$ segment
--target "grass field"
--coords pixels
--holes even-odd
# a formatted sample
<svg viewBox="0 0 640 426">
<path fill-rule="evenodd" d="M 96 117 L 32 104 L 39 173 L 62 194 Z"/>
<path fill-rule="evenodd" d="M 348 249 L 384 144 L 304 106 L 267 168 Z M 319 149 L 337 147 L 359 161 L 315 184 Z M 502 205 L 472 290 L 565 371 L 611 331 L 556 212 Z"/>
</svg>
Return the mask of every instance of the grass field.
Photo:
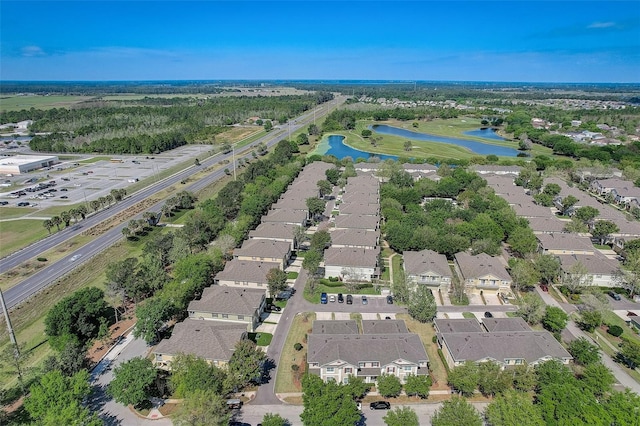
<svg viewBox="0 0 640 426">
<path fill-rule="evenodd" d="M 0 221 L 0 235 L 2 235 L 2 242 L 0 245 L 0 257 L 4 257 L 17 250 L 27 246 L 43 238 L 48 235 L 47 230 L 42 226 L 43 220 L 27 219 L 22 220 Z M 54 232 L 55 228 L 51 230 Z"/>
<path fill-rule="evenodd" d="M 63 107 L 67 107 L 90 99 L 93 97 L 85 96 L 67 96 L 61 95 L 45 96 L 39 95 L 17 96 L 4 96 L 0 97 L 0 111 L 18 111 L 24 109 L 36 108 L 37 109 L 49 109 Z"/>
<path fill-rule="evenodd" d="M 301 392 L 300 384 L 295 380 L 291 365 L 298 365 L 300 369 L 299 372 L 302 375 L 306 369 L 306 361 L 307 343 L 305 339 L 305 334 L 311 333 L 312 323 L 315 319 L 315 313 L 298 313 L 294 318 L 281 355 L 280 360 L 276 360 L 279 366 L 276 378 L 275 391 L 280 393 L 291 392 Z M 295 343 L 302 343 L 303 349 L 297 352 L 294 348 Z"/>
</svg>

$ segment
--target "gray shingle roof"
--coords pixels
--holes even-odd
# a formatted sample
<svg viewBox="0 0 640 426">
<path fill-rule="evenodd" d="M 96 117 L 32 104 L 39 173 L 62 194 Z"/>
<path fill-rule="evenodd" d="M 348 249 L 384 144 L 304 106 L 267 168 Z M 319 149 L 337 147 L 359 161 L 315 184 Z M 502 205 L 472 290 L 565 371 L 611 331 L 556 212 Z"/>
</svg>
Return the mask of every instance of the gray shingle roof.
<svg viewBox="0 0 640 426">
<path fill-rule="evenodd" d="M 490 275 L 494 276 L 504 281 L 511 281 L 511 278 L 502 263 L 496 258 L 488 255 L 484 253 L 474 256 L 464 252 L 456 253 L 455 257 L 458 264 L 464 280 L 478 278 Z"/>
<path fill-rule="evenodd" d="M 336 229 L 331 231 L 331 239 L 332 245 L 338 246 L 342 245 L 370 247 L 374 247 L 377 245 L 379 237 L 379 231 L 375 231 L 349 228 L 350 229 Z"/>
<path fill-rule="evenodd" d="M 345 247 L 330 247 L 324 252 L 325 265 L 351 267 L 358 267 L 375 268 L 378 260 L 379 248 L 372 249 Z"/>
<path fill-rule="evenodd" d="M 378 216 L 367 215 L 349 214 L 341 214 L 336 217 L 335 222 L 335 228 L 342 228 L 365 229 L 375 230 L 378 228 L 379 220 Z"/>
<path fill-rule="evenodd" d="M 225 264 L 224 270 L 218 273 L 215 278 L 216 280 L 233 281 L 256 283 L 267 283 L 266 275 L 270 269 L 276 268 L 280 270 L 280 264 L 273 262 L 263 262 L 233 259 Z"/>
<path fill-rule="evenodd" d="M 439 276 L 446 277 L 451 277 L 452 275 L 449 265 L 445 256 L 434 251 L 430 250 L 424 250 L 420 251 L 406 251 L 403 253 L 404 267 L 407 275 L 420 275 L 423 273 L 434 273 Z"/>
<path fill-rule="evenodd" d="M 547 233 L 543 234 L 536 234 L 536 237 L 544 250 L 584 250 L 593 251 L 595 250 L 589 238 L 580 236 L 572 233 Z"/>
<path fill-rule="evenodd" d="M 375 215 L 379 214 L 379 203 L 349 203 L 345 202 L 338 206 L 340 214 L 352 214 Z"/>
<path fill-rule="evenodd" d="M 343 321 L 337 320 L 314 320 L 312 328 L 312 334 L 358 334 L 359 332 L 356 320 L 347 320 Z"/>
<path fill-rule="evenodd" d="M 244 242 L 241 248 L 238 248 L 233 251 L 234 256 L 260 257 L 282 259 L 290 250 L 291 246 L 289 242 L 261 239 L 249 239 Z"/>
<path fill-rule="evenodd" d="M 443 319 L 435 318 L 434 323 L 435 327 L 438 332 L 442 333 L 473 332 L 484 332 L 484 330 L 479 322 L 475 319 Z"/>
<path fill-rule="evenodd" d="M 518 317 L 519 318 L 485 318 L 482 320 L 484 325 L 488 332 L 496 332 L 519 331 L 532 331 L 528 325 L 522 318 Z"/>
<path fill-rule="evenodd" d="M 418 334 L 405 334 L 379 335 L 316 335 L 312 334 L 308 336 L 308 363 L 317 363 L 321 366 L 337 360 L 342 360 L 357 367 L 359 361 L 379 361 L 382 366 L 400 359 L 406 360 L 413 363 L 428 362 L 428 356 Z"/>
<path fill-rule="evenodd" d="M 402 320 L 362 320 L 362 324 L 363 334 L 387 334 L 408 333 L 408 330 L 404 321 Z"/>
<path fill-rule="evenodd" d="M 259 224 L 256 229 L 249 232 L 249 238 L 271 238 L 288 239 L 293 240 L 294 236 L 293 235 L 296 225 L 278 222 L 268 222 Z"/>
<path fill-rule="evenodd" d="M 581 263 L 589 274 L 606 275 L 613 275 L 620 266 L 620 262 L 610 259 L 596 251 L 594 254 L 584 255 L 580 254 L 566 255 L 558 255 L 561 265 L 562 271 L 570 273 L 576 271 L 571 269 L 577 264 Z"/>
<path fill-rule="evenodd" d="M 280 222 L 285 223 L 300 224 L 307 219 L 308 213 L 304 211 L 300 210 L 284 209 L 277 209 L 275 210 L 270 210 L 266 215 L 262 216 L 262 222 Z"/>
<path fill-rule="evenodd" d="M 509 359 L 524 359 L 528 364 L 547 357 L 565 359 L 572 359 L 571 355 L 567 352 L 549 332 L 525 331 L 515 332 L 473 333 L 440 333 L 440 337 L 447 345 L 455 362 L 476 361 L 487 359 L 494 359 L 498 361 L 503 361 Z"/>
<path fill-rule="evenodd" d="M 228 314 L 253 315 L 260 306 L 265 295 L 266 290 L 215 285 L 204 289 L 202 296 L 199 300 L 194 300 L 188 304 L 188 311 L 207 312 L 213 313 Z"/>
<path fill-rule="evenodd" d="M 242 339 L 246 332 L 246 324 L 233 324 L 202 320 L 186 319 L 184 321 L 176 324 L 170 338 L 162 340 L 153 351 L 154 354 L 175 355 L 180 353 L 191 354 L 213 361 L 228 361 L 232 355 L 236 343 Z"/>
</svg>

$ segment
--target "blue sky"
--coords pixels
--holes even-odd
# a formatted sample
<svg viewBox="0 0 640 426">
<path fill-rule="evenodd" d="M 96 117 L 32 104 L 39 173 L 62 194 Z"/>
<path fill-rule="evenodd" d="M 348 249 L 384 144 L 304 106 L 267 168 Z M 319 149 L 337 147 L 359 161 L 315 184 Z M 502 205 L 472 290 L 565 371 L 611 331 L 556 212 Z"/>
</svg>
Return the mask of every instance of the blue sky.
<svg viewBox="0 0 640 426">
<path fill-rule="evenodd" d="M 640 82 L 640 1 L 450 1 L 446 2 L 300 1 L 273 2 L 163 1 L 2 1 L 0 7 L 0 80 L 159 80 L 182 79 L 376 79 L 413 80 L 559 82 Z"/>
</svg>

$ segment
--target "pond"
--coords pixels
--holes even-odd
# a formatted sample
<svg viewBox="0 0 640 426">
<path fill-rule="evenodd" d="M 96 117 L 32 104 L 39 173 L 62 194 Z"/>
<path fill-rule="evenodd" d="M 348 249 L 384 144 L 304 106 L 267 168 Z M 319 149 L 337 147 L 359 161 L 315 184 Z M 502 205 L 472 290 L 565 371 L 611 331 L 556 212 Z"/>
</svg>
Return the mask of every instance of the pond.
<svg viewBox="0 0 640 426">
<path fill-rule="evenodd" d="M 482 155 L 491 155 L 516 157 L 519 151 L 513 148 L 505 147 L 477 141 L 451 137 L 433 135 L 429 134 L 416 132 L 386 125 L 374 125 L 369 128 L 376 133 L 398 136 L 413 140 L 452 144 L 463 147 L 474 153 Z M 505 140 L 494 133 L 493 129 L 477 129 L 470 131 L 464 133 L 468 135 L 487 138 L 497 140 Z"/>
<path fill-rule="evenodd" d="M 339 159 L 342 159 L 346 157 L 351 157 L 354 161 L 358 158 L 368 159 L 374 157 L 384 160 L 390 159 L 393 160 L 398 160 L 397 156 L 370 153 L 353 148 L 348 146 L 343 143 L 345 137 L 341 135 L 329 135 L 328 137 L 323 139 L 314 152 L 321 155 L 332 155 Z"/>
</svg>

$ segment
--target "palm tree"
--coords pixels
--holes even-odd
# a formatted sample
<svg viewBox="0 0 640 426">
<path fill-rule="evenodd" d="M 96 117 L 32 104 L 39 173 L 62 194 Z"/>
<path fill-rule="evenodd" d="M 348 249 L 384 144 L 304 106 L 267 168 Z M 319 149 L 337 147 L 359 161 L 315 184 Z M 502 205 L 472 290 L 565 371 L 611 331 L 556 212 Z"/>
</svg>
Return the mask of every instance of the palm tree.
<svg viewBox="0 0 640 426">
<path fill-rule="evenodd" d="M 101 204 L 99 200 L 92 200 L 91 202 L 90 200 L 90 205 L 93 211 L 96 212 L 101 208 Z"/>
<path fill-rule="evenodd" d="M 62 223 L 62 219 L 58 216 L 53 216 L 51 219 L 52 224 L 56 226 L 59 232 L 60 228 L 60 224 Z"/>
<path fill-rule="evenodd" d="M 129 239 L 131 235 L 131 231 L 128 227 L 124 227 L 121 232 L 122 232 L 123 236 L 125 236 L 125 238 Z"/>
<path fill-rule="evenodd" d="M 107 202 L 107 198 L 103 196 L 102 196 L 98 198 L 98 202 L 100 203 L 101 207 L 104 207 Z"/>
<path fill-rule="evenodd" d="M 69 213 L 73 219 L 75 223 L 77 223 L 80 216 L 78 209 L 74 208 L 69 211 Z"/>
<path fill-rule="evenodd" d="M 109 207 L 114 201 L 115 203 L 115 198 L 110 194 L 109 194 L 105 196 L 106 202 L 107 200 Z"/>
<path fill-rule="evenodd" d="M 139 230 L 138 227 L 138 223 L 135 219 L 131 219 L 128 223 L 128 228 L 131 230 L 132 234 L 137 234 Z"/>
<path fill-rule="evenodd" d="M 88 209 L 86 205 L 82 204 L 77 209 L 78 212 L 83 220 L 85 219 L 87 214 L 88 214 Z"/>
<path fill-rule="evenodd" d="M 51 229 L 54 225 L 51 219 L 48 219 L 43 221 L 43 225 L 47 230 L 50 235 L 51 233 Z"/>
<path fill-rule="evenodd" d="M 170 217 L 171 215 L 171 208 L 165 203 L 161 208 L 161 213 L 166 217 Z"/>
<path fill-rule="evenodd" d="M 71 216 L 70 212 L 66 211 L 64 211 L 60 213 L 60 216 L 63 223 L 64 221 L 65 227 L 67 227 L 70 225 L 71 217 Z"/>
</svg>

